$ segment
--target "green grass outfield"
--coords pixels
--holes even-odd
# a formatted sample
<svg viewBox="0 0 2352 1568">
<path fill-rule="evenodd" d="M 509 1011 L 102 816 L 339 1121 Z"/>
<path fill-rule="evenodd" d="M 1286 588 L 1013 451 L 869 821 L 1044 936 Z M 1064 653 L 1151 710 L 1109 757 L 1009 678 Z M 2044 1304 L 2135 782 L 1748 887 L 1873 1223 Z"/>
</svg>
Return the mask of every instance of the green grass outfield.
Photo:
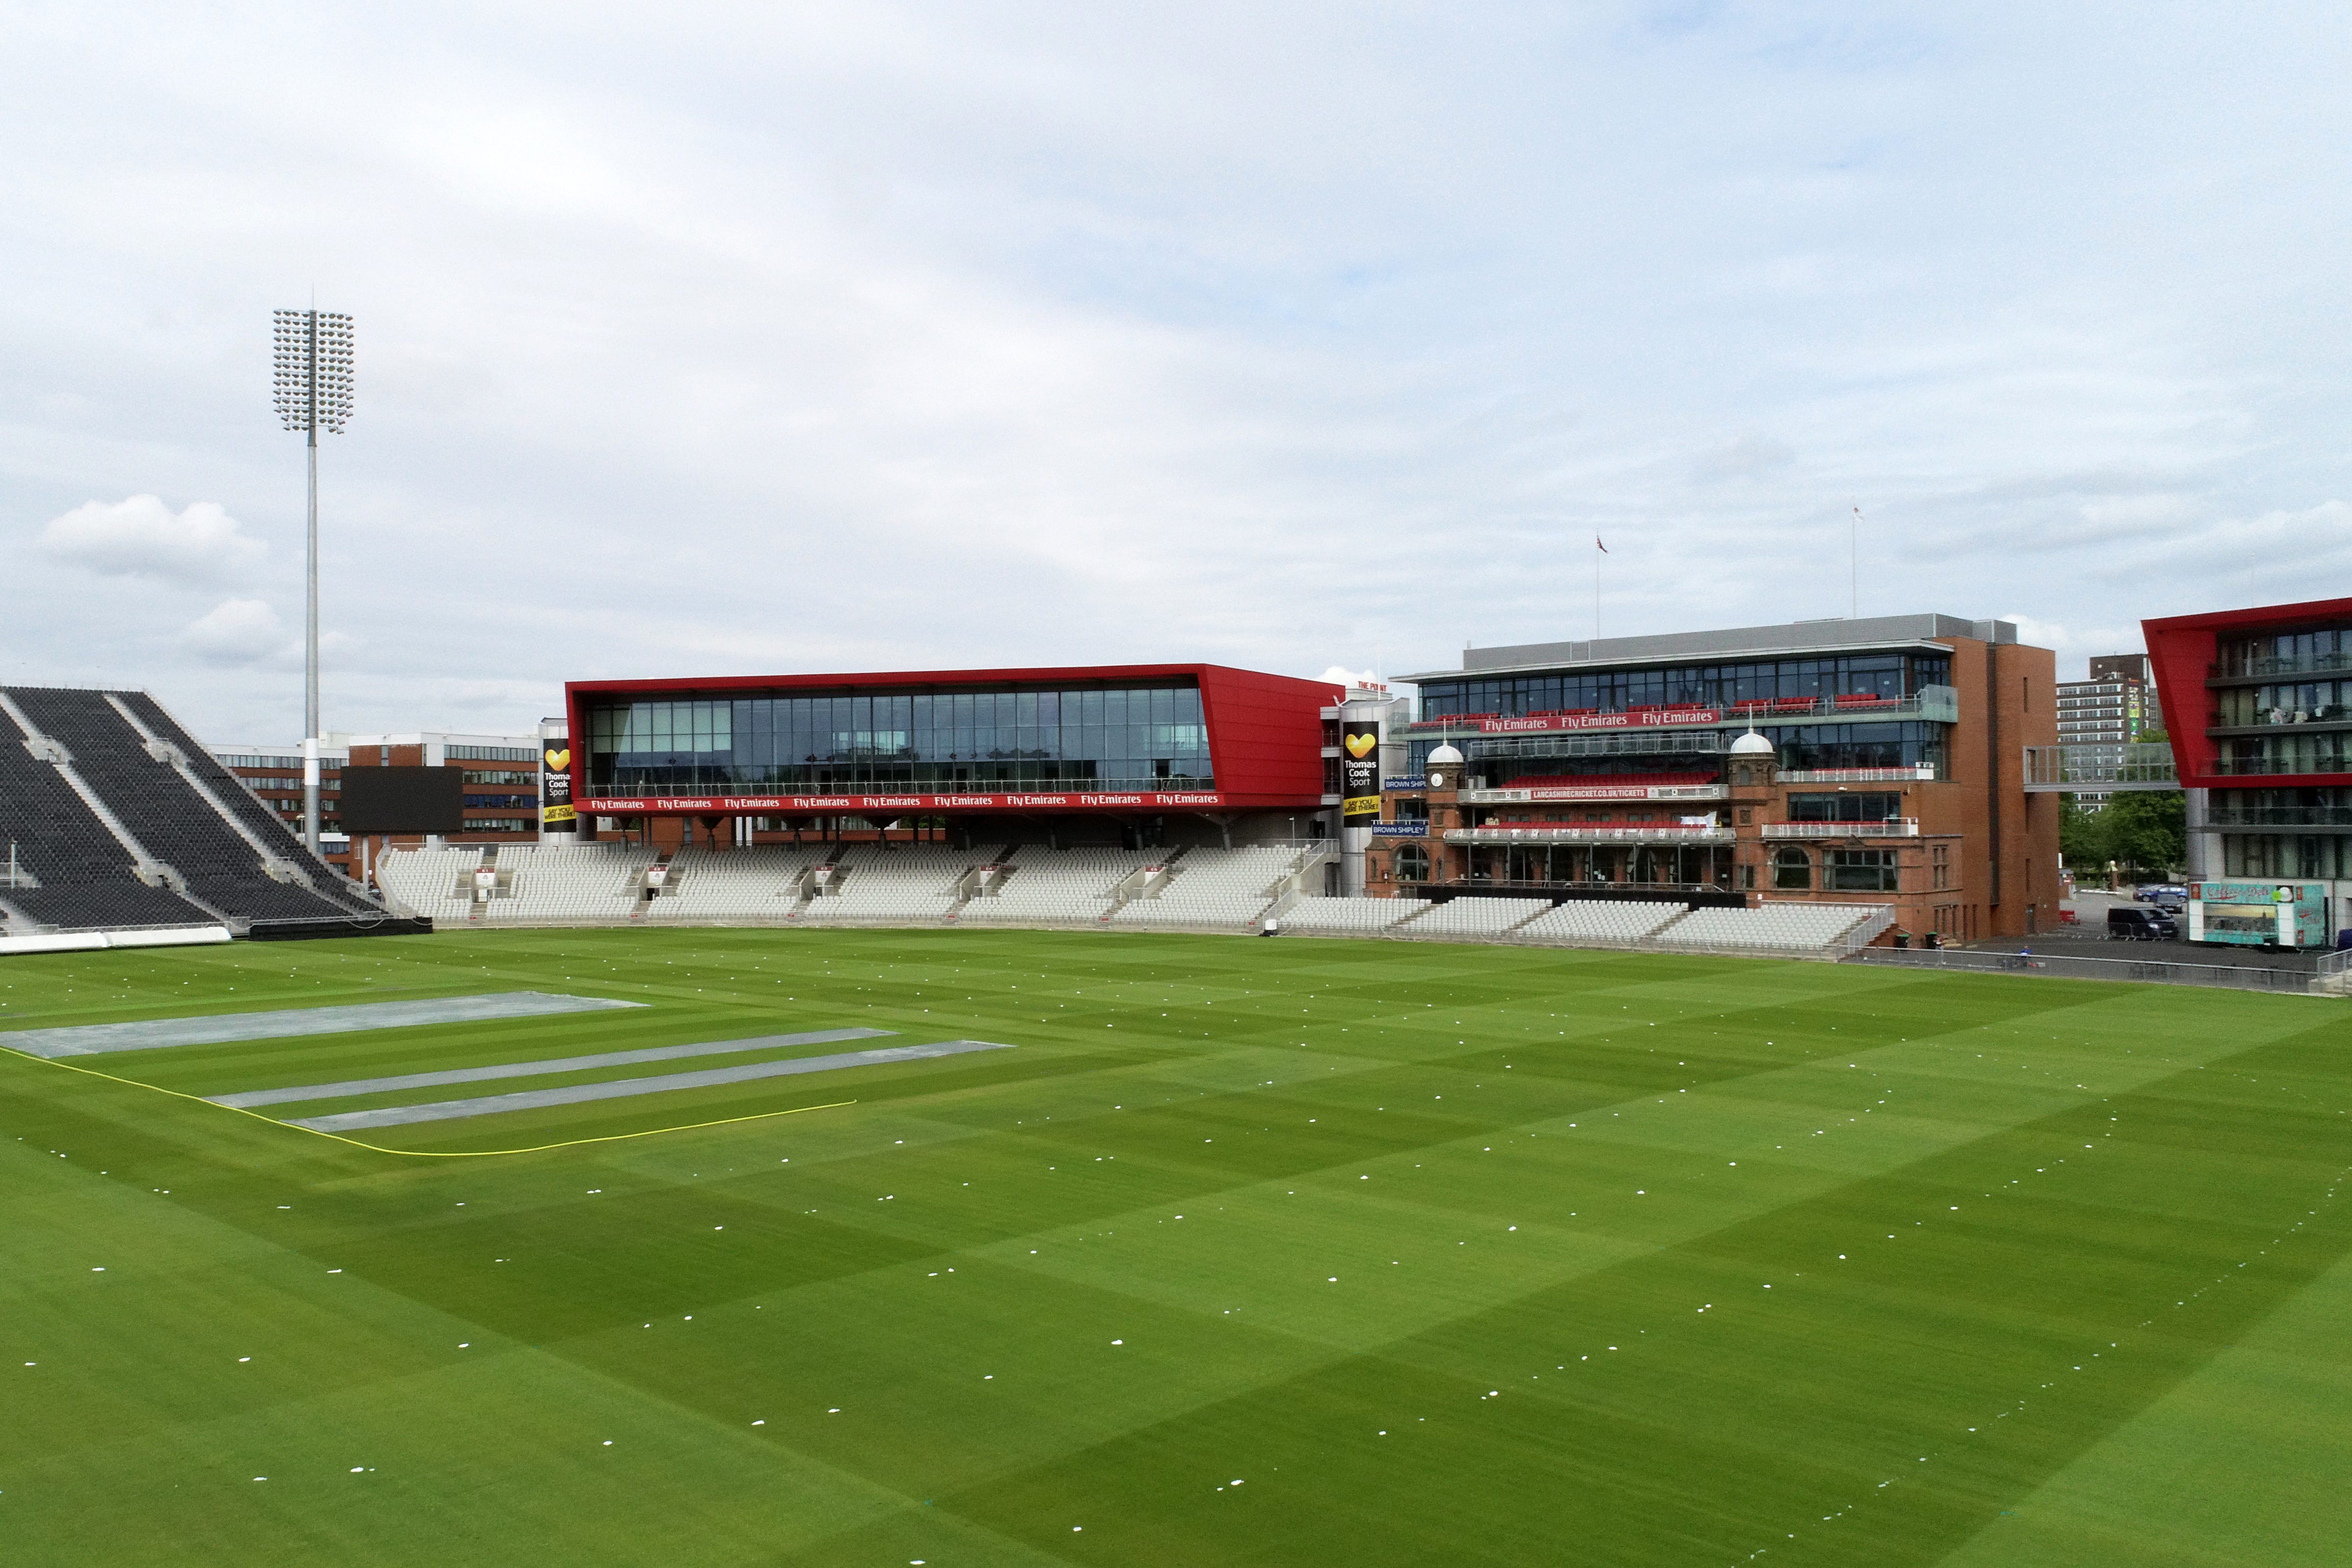
<svg viewBox="0 0 2352 1568">
<path fill-rule="evenodd" d="M 40 1061 L 0 1055 L 0 1563 L 31 1564 L 2343 1564 L 2352 1552 L 2352 1014 L 2341 1001 L 1826 965 L 1391 942 L 1030 932 L 524 931 L 0 960 L 0 1030 L 530 988 L 649 1002 L 638 1010 Z M 432 1155 L 570 1142 L 547 1152 L 453 1160 L 375 1152 L 180 1097 L 849 1026 L 1017 1049 L 379 1131 L 373 1141 Z M 541 1078 L 268 1110 L 278 1115 L 575 1082 Z"/>
</svg>

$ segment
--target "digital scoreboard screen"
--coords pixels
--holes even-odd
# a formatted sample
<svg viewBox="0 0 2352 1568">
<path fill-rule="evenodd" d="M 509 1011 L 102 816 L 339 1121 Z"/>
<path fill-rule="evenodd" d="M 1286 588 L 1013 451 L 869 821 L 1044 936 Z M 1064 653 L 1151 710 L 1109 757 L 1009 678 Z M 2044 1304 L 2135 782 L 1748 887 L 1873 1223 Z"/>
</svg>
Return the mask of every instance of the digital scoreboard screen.
<svg viewBox="0 0 2352 1568">
<path fill-rule="evenodd" d="M 347 767 L 342 772 L 340 816 L 342 831 L 352 834 L 449 834 L 464 831 L 464 770 L 452 767 Z"/>
</svg>

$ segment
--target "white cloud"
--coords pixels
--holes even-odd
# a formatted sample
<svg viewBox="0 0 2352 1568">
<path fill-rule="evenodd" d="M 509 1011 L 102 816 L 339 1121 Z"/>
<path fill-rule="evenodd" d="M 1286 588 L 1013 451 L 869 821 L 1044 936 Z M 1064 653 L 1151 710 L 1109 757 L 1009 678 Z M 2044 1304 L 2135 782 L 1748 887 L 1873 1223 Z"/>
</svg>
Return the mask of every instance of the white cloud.
<svg viewBox="0 0 2352 1568">
<path fill-rule="evenodd" d="M 1318 679 L 1323 682 L 1340 687 L 1352 687 L 1361 685 L 1379 685 L 1383 683 L 1383 678 L 1371 670 L 1351 670 L 1343 666 L 1334 665 L 1326 668 Z"/>
<path fill-rule="evenodd" d="M 229 599 L 183 629 L 182 641 L 187 649 L 206 663 L 223 666 L 247 666 L 274 660 L 296 649 L 296 641 L 270 605 L 259 599 Z"/>
<path fill-rule="evenodd" d="M 41 548 L 49 557 L 108 576 L 146 578 L 172 584 L 209 585 L 246 578 L 261 564 L 268 553 L 267 544 L 242 532 L 239 524 L 219 503 L 194 501 L 175 515 L 158 496 L 142 493 L 117 502 L 89 501 L 51 520 L 41 533 Z"/>
<path fill-rule="evenodd" d="M 290 735 L 292 632 L 223 607 L 175 640 L 196 604 L 299 605 L 301 449 L 268 416 L 268 311 L 308 294 L 358 319 L 358 413 L 321 455 L 323 625 L 362 650 L 328 667 L 326 721 L 353 730 L 528 727 L 575 677 L 1204 658 L 1303 674 L 1351 658 L 1404 671 L 1452 666 L 1462 647 L 1750 624 L 1848 613 L 1849 507 L 1859 504 L 1862 611 L 2030 616 L 2071 660 L 2156 615 L 2304 597 L 2352 568 L 2346 314 L 2352 311 L 2352 61 L 2333 9 L 2286 0 L 2250 33 L 2223 8 L 1640 5 L 1424 7 L 1000 8 L 944 5 L 601 11 L 588 31 L 544 1 L 485 15 L 318 0 L 293 31 L 234 8 L 150 7 L 128 32 L 89 6 L 27 10 L 0 60 L 0 490 L 9 495 L 0 670 L 12 679 L 147 679 L 204 731 Z M 1609 541 L 1595 612 L 1592 534 Z"/>
</svg>

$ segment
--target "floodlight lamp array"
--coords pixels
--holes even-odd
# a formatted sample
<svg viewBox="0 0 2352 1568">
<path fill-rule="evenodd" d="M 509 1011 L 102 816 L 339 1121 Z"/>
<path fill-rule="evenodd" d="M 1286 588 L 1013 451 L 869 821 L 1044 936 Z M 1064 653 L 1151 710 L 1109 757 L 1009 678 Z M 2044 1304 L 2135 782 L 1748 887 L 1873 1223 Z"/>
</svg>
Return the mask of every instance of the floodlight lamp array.
<svg viewBox="0 0 2352 1568">
<path fill-rule="evenodd" d="M 273 383 L 276 410 L 289 431 L 341 433 L 352 409 L 352 319 L 345 313 L 281 309 L 274 312 L 273 331 L 274 347 Z"/>
</svg>

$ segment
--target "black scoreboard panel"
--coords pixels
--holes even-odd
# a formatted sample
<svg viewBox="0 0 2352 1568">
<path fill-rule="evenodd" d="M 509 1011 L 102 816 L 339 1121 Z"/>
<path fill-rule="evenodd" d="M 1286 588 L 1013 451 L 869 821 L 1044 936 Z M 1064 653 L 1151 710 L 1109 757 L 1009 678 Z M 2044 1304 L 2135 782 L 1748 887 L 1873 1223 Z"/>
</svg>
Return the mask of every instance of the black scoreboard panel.
<svg viewBox="0 0 2352 1568">
<path fill-rule="evenodd" d="M 340 818 L 341 829 L 348 834 L 451 834 L 464 831 L 464 770 L 453 767 L 373 767 L 346 765 L 341 775 Z"/>
</svg>

